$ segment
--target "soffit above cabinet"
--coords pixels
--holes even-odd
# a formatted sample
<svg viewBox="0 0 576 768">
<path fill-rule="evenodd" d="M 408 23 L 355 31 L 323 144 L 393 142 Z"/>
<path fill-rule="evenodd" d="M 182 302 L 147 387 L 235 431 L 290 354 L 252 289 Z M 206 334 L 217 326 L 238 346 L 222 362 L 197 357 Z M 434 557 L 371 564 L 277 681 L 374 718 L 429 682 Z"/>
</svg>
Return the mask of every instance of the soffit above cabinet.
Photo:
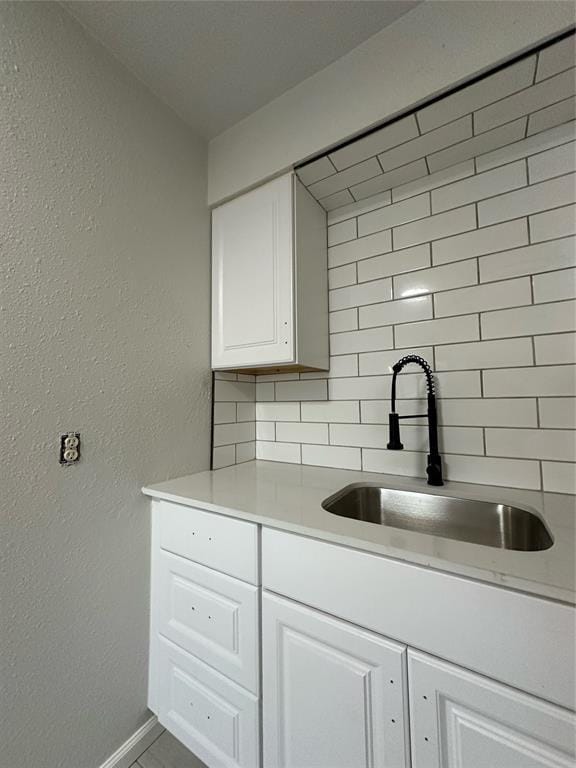
<svg viewBox="0 0 576 768">
<path fill-rule="evenodd" d="M 571 34 L 557 42 L 483 77 L 464 87 L 298 168 L 296 172 L 302 182 L 326 210 L 331 211 L 376 195 L 387 196 L 390 190 L 433 174 L 447 172 L 450 167 L 500 148 L 571 120 L 575 120 L 575 35 Z"/>
</svg>

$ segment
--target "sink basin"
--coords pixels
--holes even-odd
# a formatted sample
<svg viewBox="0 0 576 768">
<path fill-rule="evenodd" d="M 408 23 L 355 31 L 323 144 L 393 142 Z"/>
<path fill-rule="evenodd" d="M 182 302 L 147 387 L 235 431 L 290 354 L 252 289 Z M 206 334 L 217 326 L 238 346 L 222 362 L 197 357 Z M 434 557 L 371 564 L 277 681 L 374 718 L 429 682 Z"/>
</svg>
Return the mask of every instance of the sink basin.
<svg viewBox="0 0 576 768">
<path fill-rule="evenodd" d="M 521 508 L 492 502 L 463 499 L 432 494 L 391 489 L 368 483 L 358 483 L 347 486 L 322 502 L 323 508 L 333 514 L 360 521 L 503 549 L 525 551 L 545 550 L 552 546 L 553 540 L 544 522 L 537 514 Z"/>
</svg>

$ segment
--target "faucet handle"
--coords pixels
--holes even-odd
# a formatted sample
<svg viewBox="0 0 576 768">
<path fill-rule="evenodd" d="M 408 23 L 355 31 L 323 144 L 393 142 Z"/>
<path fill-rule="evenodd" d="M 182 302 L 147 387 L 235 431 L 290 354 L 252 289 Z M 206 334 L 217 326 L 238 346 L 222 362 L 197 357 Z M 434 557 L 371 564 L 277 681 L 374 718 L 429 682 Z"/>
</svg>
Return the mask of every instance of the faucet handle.
<svg viewBox="0 0 576 768">
<path fill-rule="evenodd" d="M 399 415 L 392 411 L 389 415 L 389 441 L 386 447 L 390 450 L 402 450 L 404 447 L 400 440 L 399 419 Z"/>
</svg>

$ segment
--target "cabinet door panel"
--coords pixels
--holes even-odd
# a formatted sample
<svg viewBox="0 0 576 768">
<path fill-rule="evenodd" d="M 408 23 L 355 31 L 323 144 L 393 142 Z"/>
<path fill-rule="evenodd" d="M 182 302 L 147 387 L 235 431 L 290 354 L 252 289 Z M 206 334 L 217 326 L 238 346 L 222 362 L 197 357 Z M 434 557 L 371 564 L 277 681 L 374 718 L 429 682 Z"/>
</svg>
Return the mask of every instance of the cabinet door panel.
<svg viewBox="0 0 576 768">
<path fill-rule="evenodd" d="M 294 359 L 293 310 L 293 240 L 292 175 L 289 174 L 260 187 L 214 210 L 212 215 L 213 247 L 213 292 L 212 299 L 213 367 L 247 366 L 289 362 Z"/>
<path fill-rule="evenodd" d="M 320 613 L 269 594 L 263 594 L 263 659 L 264 765 L 268 768 L 404 768 L 408 765 L 408 745 L 405 707 L 405 649 L 378 636 Z"/>
<path fill-rule="evenodd" d="M 413 768 L 574 768 L 576 719 L 573 713 L 483 677 L 417 652 L 409 651 L 408 673 L 409 679 Z"/>
</svg>

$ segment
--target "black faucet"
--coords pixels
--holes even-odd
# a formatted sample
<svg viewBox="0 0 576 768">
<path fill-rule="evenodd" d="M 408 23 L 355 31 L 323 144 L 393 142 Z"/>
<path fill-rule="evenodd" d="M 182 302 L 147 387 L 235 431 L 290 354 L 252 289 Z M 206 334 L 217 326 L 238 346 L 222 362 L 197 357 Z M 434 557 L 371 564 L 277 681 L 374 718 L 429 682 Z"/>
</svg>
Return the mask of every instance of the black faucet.
<svg viewBox="0 0 576 768">
<path fill-rule="evenodd" d="M 396 380 L 397 376 L 407 364 L 414 363 L 422 368 L 426 377 L 427 391 L 427 413 L 429 440 L 429 453 L 427 457 L 427 465 L 426 472 L 428 476 L 428 484 L 436 486 L 443 486 L 442 467 L 442 462 L 438 451 L 437 416 L 433 376 L 429 365 L 426 360 L 414 354 L 410 354 L 401 358 L 393 367 L 393 374 L 391 396 L 391 412 L 389 416 L 389 441 L 386 447 L 390 450 L 402 450 L 404 446 L 401 442 L 400 435 L 399 420 L 409 418 L 422 418 L 422 415 L 400 415 L 396 413 Z"/>
</svg>

